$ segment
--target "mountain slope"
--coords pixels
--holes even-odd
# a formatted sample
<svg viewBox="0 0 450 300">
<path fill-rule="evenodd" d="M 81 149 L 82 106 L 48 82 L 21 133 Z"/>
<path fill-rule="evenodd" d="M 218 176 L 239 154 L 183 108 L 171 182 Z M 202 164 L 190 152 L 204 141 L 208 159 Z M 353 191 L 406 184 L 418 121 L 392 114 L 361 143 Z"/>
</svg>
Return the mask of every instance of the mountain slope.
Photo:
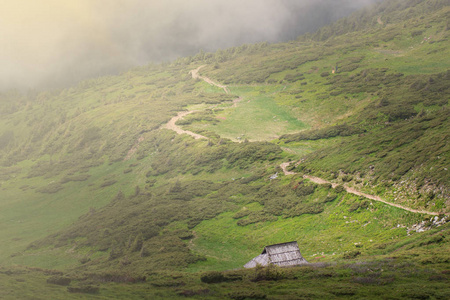
<svg viewBox="0 0 450 300">
<path fill-rule="evenodd" d="M 387 1 L 312 34 L 286 44 L 254 44 L 179 59 L 170 64 L 137 68 L 119 76 L 94 79 L 67 90 L 24 95 L 12 92 L 1 94 L 0 146 L 2 166 L 0 176 L 2 193 L 0 220 L 2 241 L 0 260 L 4 265 L 20 265 L 64 270 L 73 280 L 101 282 L 111 278 L 140 278 L 148 275 L 155 287 L 170 290 L 179 275 L 187 281 L 193 279 L 181 271 L 229 270 L 239 268 L 268 244 L 297 240 L 306 260 L 333 262 L 358 257 L 364 260 L 408 259 L 421 266 L 430 264 L 437 273 L 447 268 L 448 225 L 444 215 L 449 213 L 449 78 L 448 1 L 412 1 Z M 407 211 L 346 192 L 343 185 L 382 197 L 390 202 L 410 208 L 440 213 L 436 218 Z M 207 138 L 195 139 L 187 134 L 180 134 L 165 125 L 181 111 L 191 112 L 177 122 L 177 126 Z M 400 282 L 380 274 L 374 282 L 396 285 Z M 306 179 L 312 175 L 334 183 L 316 184 Z M 280 164 L 295 160 L 288 169 L 295 174 L 284 174 Z M 345 267 L 340 266 L 330 272 L 345 272 Z M 156 277 L 165 278 L 159 287 Z M 418 228 L 432 229 L 422 234 Z M 323 271 L 311 270 L 313 275 Z"/>
</svg>

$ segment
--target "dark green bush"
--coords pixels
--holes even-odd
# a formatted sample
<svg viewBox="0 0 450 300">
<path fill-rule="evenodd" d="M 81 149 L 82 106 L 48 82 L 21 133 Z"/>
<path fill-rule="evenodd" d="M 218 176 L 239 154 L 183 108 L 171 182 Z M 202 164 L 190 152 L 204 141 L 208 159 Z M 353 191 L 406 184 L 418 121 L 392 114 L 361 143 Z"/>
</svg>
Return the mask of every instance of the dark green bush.
<svg viewBox="0 0 450 300">
<path fill-rule="evenodd" d="M 296 195 L 302 197 L 302 196 L 306 196 L 311 194 L 314 193 L 315 189 L 316 189 L 317 185 L 313 184 L 306 184 L 302 181 L 300 181 L 295 191 Z"/>
<path fill-rule="evenodd" d="M 212 283 L 219 283 L 227 281 L 226 278 L 222 272 L 215 271 L 211 271 L 211 272 L 206 273 L 201 276 L 201 281 L 205 283 L 211 284 Z"/>
<path fill-rule="evenodd" d="M 416 30 L 412 32 L 411 33 L 411 37 L 415 37 L 420 36 L 424 33 L 423 32 L 422 30 Z"/>
<path fill-rule="evenodd" d="M 295 74 L 288 74 L 284 77 L 284 81 L 285 80 L 291 83 L 294 82 L 305 79 L 304 75 L 302 74 L 304 73 L 297 73 Z"/>
<path fill-rule="evenodd" d="M 347 174 L 343 175 L 341 179 L 342 179 L 343 182 L 348 182 L 352 181 L 353 177 L 351 175 Z"/>
<path fill-rule="evenodd" d="M 336 186 L 335 190 L 337 193 L 341 193 L 341 192 L 345 191 L 345 187 L 341 185 L 337 185 L 339 186 Z"/>
<path fill-rule="evenodd" d="M 249 215 L 251 211 L 250 212 L 247 208 L 246 210 L 241 210 L 237 212 L 237 213 L 233 215 L 233 219 L 239 219 L 245 217 Z"/>
<path fill-rule="evenodd" d="M 206 297 L 207 295 L 211 293 L 211 291 L 207 289 L 200 289 L 196 290 L 186 290 L 178 291 L 177 294 L 181 296 L 188 297 L 201 296 Z"/>
<path fill-rule="evenodd" d="M 420 242 L 419 246 L 423 246 L 433 244 L 438 244 L 442 242 L 445 238 L 446 237 L 440 234 L 438 235 L 436 235 L 428 239 L 421 242 Z"/>
<path fill-rule="evenodd" d="M 118 181 L 116 180 L 107 180 L 105 181 L 101 184 L 100 185 L 101 189 L 102 188 L 113 185 L 114 184 Z"/>
<path fill-rule="evenodd" d="M 308 203 L 304 204 L 304 203 L 297 204 L 297 205 L 285 212 L 284 217 L 291 217 L 300 216 L 304 214 L 318 214 L 324 211 L 324 204 L 322 203 Z"/>
<path fill-rule="evenodd" d="M 353 212 L 359 209 L 365 209 L 369 206 L 370 202 L 366 200 L 362 200 L 364 201 L 358 201 L 352 204 L 348 210 L 349 212 Z"/>
<path fill-rule="evenodd" d="M 331 193 L 332 194 L 327 195 L 323 202 L 326 203 L 334 201 L 337 198 L 337 194 Z"/>
<path fill-rule="evenodd" d="M 255 269 L 255 274 L 253 278 L 251 278 L 251 281 L 257 282 L 258 281 L 277 281 L 286 278 L 286 275 L 284 271 L 279 266 L 272 264 L 267 265 L 269 266 L 263 267 L 257 266 Z"/>
<path fill-rule="evenodd" d="M 47 283 L 52 284 L 66 286 L 70 284 L 71 283 L 71 279 L 67 277 L 61 276 L 53 276 L 47 279 Z"/>
<path fill-rule="evenodd" d="M 339 72 L 350 72 L 355 70 L 360 67 L 360 65 L 356 63 L 351 64 L 343 65 L 343 66 L 339 68 Z"/>
<path fill-rule="evenodd" d="M 95 294 L 99 293 L 99 287 L 90 285 L 86 285 L 84 286 L 68 287 L 67 290 L 68 292 L 73 293 L 82 293 L 91 294 Z"/>
<path fill-rule="evenodd" d="M 353 250 L 353 251 L 346 252 L 343 256 L 344 259 L 353 259 L 362 254 L 361 253 L 361 252 L 357 250 Z"/>
<path fill-rule="evenodd" d="M 72 181 L 86 181 L 92 175 L 86 174 L 80 174 L 78 175 L 66 176 L 61 179 L 60 183 L 66 183 Z"/>
<path fill-rule="evenodd" d="M 244 291 L 237 291 L 231 292 L 228 294 L 226 295 L 231 299 L 237 300 L 254 299 L 267 299 L 267 297 L 263 292 L 251 290 L 248 290 Z"/>
<path fill-rule="evenodd" d="M 41 193 L 46 193 L 50 194 L 55 193 L 64 188 L 60 183 L 50 183 L 49 185 L 39 188 L 35 191 L 37 191 Z"/>
</svg>

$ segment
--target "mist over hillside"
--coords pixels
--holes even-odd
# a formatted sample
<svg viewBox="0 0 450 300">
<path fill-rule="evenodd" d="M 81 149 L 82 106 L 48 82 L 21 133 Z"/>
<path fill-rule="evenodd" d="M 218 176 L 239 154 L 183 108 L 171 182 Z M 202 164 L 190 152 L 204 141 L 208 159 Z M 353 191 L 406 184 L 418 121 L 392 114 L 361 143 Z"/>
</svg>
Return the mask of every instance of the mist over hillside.
<svg viewBox="0 0 450 300">
<path fill-rule="evenodd" d="M 377 0 L 299 0 L 253 0 L 239 1 L 235 0 L 219 1 L 194 0 L 190 1 L 175 0 L 165 1 L 108 1 L 98 0 L 92 1 L 82 0 L 71 3 L 52 0 L 33 2 L 19 0 L 17 1 L 4 1 L 0 15 L 0 32 L 5 46 L 0 49 L 0 59 L 4 63 L 0 75 L 0 89 L 19 88 L 43 88 L 65 86 L 86 78 L 119 72 L 134 66 L 155 62 L 167 61 L 182 56 L 194 54 L 200 50 L 211 51 L 223 48 L 262 41 L 277 42 L 293 39 L 300 34 L 314 30 Z"/>
</svg>

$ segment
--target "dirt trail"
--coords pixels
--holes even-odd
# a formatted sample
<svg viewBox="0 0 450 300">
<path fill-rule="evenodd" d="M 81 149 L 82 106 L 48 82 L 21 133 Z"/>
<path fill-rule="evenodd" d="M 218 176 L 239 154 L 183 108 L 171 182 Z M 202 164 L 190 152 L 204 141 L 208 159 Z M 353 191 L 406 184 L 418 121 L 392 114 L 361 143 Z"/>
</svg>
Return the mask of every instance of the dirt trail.
<svg viewBox="0 0 450 300">
<path fill-rule="evenodd" d="M 287 171 L 287 167 L 292 163 L 296 161 L 289 161 L 291 162 L 286 162 L 281 164 L 280 166 L 283 171 L 284 175 L 293 175 L 297 174 L 295 172 Z"/>
<path fill-rule="evenodd" d="M 205 76 L 200 76 L 199 73 L 200 69 L 206 66 L 204 64 L 196 69 L 189 72 L 192 76 L 193 79 L 200 79 L 206 82 L 211 85 L 215 86 L 222 89 L 223 89 L 228 95 L 229 91 L 227 87 L 228 86 L 222 85 L 213 81 L 209 78 Z"/>
<path fill-rule="evenodd" d="M 174 117 L 165 125 L 163 127 L 174 131 L 179 134 L 187 134 L 195 138 L 196 139 L 207 139 L 207 137 L 201 135 L 193 132 L 181 129 L 180 127 L 176 125 L 176 122 L 181 119 L 185 116 L 194 112 L 196 111 L 182 111 L 184 112 L 179 112 L 177 116 Z"/>
<path fill-rule="evenodd" d="M 237 105 L 242 99 L 242 97 L 240 97 L 238 98 L 233 100 L 233 106 L 232 104 L 233 109 L 235 107 L 237 107 Z"/>
<path fill-rule="evenodd" d="M 184 117 L 189 114 L 190 114 L 196 111 L 182 111 L 184 112 L 179 112 L 177 116 L 173 117 L 169 122 L 161 128 L 166 128 L 174 131 L 179 134 L 187 134 L 197 139 L 207 139 L 207 137 L 194 133 L 194 132 L 181 129 L 180 127 L 176 125 L 176 122 Z M 193 79 L 200 79 L 212 85 L 220 88 L 224 90 L 228 95 L 229 91 L 227 86 L 219 84 L 204 76 L 199 76 L 199 72 L 201 68 L 206 67 L 203 65 L 195 69 L 190 71 L 189 74 L 191 74 Z M 240 97 L 232 101 L 234 102 L 232 107 L 236 107 L 237 105 L 243 98 Z"/>
<path fill-rule="evenodd" d="M 353 194 L 367 198 L 376 201 L 384 203 L 388 205 L 402 209 L 410 212 L 417 213 L 432 215 L 437 216 L 441 214 L 441 213 L 427 211 L 408 208 L 401 205 L 392 203 L 382 199 L 381 197 L 364 193 L 357 190 L 344 184 L 343 186 L 347 192 Z M 319 184 L 323 184 L 330 183 L 334 189 L 339 184 L 333 183 L 321 178 L 308 175 L 303 175 L 303 178 L 308 179 L 315 183 Z M 280 166 L 283 171 L 284 175 L 293 175 L 298 173 L 292 172 L 287 170 L 287 167 L 295 161 L 289 161 L 291 162 L 282 163 Z M 450 213 L 443 213 L 446 215 L 450 215 Z"/>
<path fill-rule="evenodd" d="M 381 19 L 381 17 L 380 15 L 377 19 L 377 23 L 381 25 L 384 25 L 384 23 Z"/>
</svg>

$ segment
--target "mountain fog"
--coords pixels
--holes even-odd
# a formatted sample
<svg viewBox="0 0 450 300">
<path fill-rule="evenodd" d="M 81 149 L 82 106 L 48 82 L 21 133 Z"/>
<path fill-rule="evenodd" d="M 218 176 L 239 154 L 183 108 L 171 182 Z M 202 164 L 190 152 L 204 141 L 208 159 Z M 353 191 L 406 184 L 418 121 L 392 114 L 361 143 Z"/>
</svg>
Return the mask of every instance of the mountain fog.
<svg viewBox="0 0 450 300">
<path fill-rule="evenodd" d="M 181 56 L 191 55 L 201 50 L 207 51 L 261 41 L 277 42 L 291 40 L 303 33 L 313 31 L 323 25 L 331 22 L 377 0 L 192 0 L 154 0 L 150 1 L 134 0 L 118 0 L 114 1 L 98 0 L 61 1 L 55 0 L 30 1 L 25 0 L 3 0 L 0 12 L 0 35 L 2 39 L 0 50 L 0 59 L 2 63 L 0 74 L 0 89 L 19 88 L 18 89 L 59 87 L 75 83 L 81 79 L 119 72 L 128 68 L 153 62 L 169 61 Z"/>
</svg>

